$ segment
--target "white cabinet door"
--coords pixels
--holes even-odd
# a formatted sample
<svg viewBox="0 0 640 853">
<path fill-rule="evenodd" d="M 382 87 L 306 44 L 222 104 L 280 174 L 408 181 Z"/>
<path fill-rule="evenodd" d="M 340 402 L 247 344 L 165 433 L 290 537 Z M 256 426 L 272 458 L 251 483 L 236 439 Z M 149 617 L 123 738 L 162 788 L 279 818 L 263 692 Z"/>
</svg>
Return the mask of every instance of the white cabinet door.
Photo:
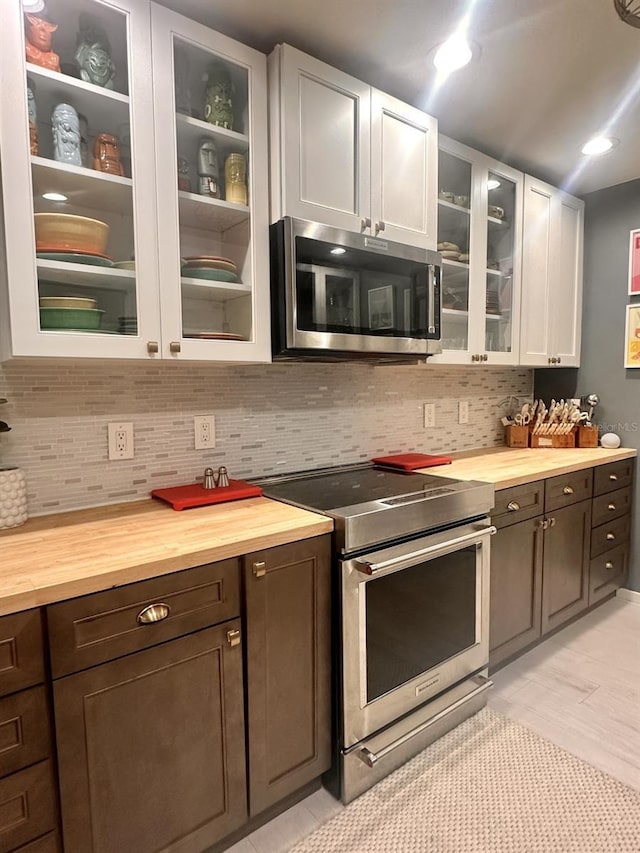
<svg viewBox="0 0 640 853">
<path fill-rule="evenodd" d="M 520 362 L 525 365 L 538 366 L 578 366 L 580 353 L 582 289 L 583 202 L 539 180 L 526 176 L 524 209 Z"/>
<path fill-rule="evenodd" d="M 14 356 L 62 356 L 102 358 L 158 358 L 154 350 L 160 334 L 157 292 L 157 240 L 155 222 L 154 128 L 152 99 L 149 5 L 145 0 L 86 0 L 81 9 L 91 14 L 109 39 L 116 67 L 111 89 L 25 60 L 24 22 L 20 3 L 4 3 L 0 31 L 0 133 L 6 253 L 6 277 L 2 297 L 2 359 Z M 37 246 L 33 214 L 68 214 L 98 220 L 108 226 L 106 245 L 84 243 L 75 238 L 46 245 L 41 231 Z M 75 0 L 57 0 L 54 15 L 59 28 L 52 43 L 64 70 L 74 62 L 80 10 Z M 52 113 L 62 103 L 71 117 L 69 160 L 57 160 L 52 134 Z M 27 103 L 27 84 L 32 93 L 36 119 L 31 139 Z M 119 137 L 119 167 L 112 144 L 108 150 L 104 135 Z M 55 300 L 84 299 L 78 314 L 77 309 Z M 111 262 L 130 262 L 135 256 L 135 269 L 125 269 Z"/>
<path fill-rule="evenodd" d="M 270 361 L 267 115 L 266 56 L 156 4 L 152 4 L 153 80 L 157 129 L 156 152 L 157 170 L 160 297 L 162 328 L 162 356 L 176 360 Z"/>
<path fill-rule="evenodd" d="M 419 110 L 377 90 L 373 90 L 371 105 L 371 206 L 372 232 L 401 243 L 432 249 L 436 249 L 437 195 L 437 121 Z"/>
<path fill-rule="evenodd" d="M 287 45 L 279 45 L 270 58 L 272 160 L 272 221 L 285 215 L 318 222 L 353 231 L 363 230 L 363 220 L 370 219 L 370 87 L 359 81 Z"/>
</svg>

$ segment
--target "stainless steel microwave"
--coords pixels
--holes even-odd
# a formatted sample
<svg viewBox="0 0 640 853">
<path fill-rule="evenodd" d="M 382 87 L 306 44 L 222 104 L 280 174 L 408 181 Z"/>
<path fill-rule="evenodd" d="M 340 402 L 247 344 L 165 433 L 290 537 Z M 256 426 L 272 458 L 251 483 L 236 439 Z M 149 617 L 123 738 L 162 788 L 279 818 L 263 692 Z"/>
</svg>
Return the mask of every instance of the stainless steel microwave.
<svg viewBox="0 0 640 853">
<path fill-rule="evenodd" d="M 272 345 L 274 359 L 416 361 L 441 351 L 441 280 L 440 255 L 436 252 L 306 221 L 285 217 L 270 228 Z"/>
</svg>

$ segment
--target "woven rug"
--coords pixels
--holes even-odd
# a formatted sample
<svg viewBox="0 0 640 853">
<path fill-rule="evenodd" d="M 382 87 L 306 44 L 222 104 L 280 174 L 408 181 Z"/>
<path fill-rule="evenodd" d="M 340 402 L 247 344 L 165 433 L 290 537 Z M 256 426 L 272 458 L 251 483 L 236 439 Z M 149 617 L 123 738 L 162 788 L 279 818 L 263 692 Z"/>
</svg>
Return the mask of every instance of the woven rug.
<svg viewBox="0 0 640 853">
<path fill-rule="evenodd" d="M 640 849 L 640 793 L 585 763 L 526 728 L 489 709 L 485 708 L 404 765 L 292 848 L 291 853 L 551 853 L 638 853 Z"/>
</svg>

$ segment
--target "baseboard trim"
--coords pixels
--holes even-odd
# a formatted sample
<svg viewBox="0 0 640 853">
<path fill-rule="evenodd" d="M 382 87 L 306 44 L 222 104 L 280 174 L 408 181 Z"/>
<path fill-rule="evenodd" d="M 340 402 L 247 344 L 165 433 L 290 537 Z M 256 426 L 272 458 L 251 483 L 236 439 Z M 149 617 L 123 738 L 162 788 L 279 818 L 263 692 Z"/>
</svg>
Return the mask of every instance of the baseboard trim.
<svg viewBox="0 0 640 853">
<path fill-rule="evenodd" d="M 637 604 L 640 604 L 640 592 L 623 588 L 619 588 L 616 593 L 617 597 L 627 600 L 631 601 Z"/>
</svg>

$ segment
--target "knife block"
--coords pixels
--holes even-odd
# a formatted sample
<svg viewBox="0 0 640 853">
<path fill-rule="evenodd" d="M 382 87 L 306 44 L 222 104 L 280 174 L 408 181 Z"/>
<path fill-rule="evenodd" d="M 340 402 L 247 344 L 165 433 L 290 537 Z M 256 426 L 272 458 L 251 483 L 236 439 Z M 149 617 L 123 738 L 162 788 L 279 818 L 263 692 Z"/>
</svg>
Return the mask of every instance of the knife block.
<svg viewBox="0 0 640 853">
<path fill-rule="evenodd" d="M 567 434 L 531 434 L 531 448 L 574 448 L 576 444 L 575 428 Z"/>
<path fill-rule="evenodd" d="M 506 445 L 513 448 L 527 448 L 529 445 L 529 426 L 525 425 L 508 425 L 506 428 Z"/>
<path fill-rule="evenodd" d="M 578 429 L 578 437 L 577 446 L 583 448 L 598 447 L 599 432 L 598 428 L 593 426 L 580 426 Z"/>
</svg>

